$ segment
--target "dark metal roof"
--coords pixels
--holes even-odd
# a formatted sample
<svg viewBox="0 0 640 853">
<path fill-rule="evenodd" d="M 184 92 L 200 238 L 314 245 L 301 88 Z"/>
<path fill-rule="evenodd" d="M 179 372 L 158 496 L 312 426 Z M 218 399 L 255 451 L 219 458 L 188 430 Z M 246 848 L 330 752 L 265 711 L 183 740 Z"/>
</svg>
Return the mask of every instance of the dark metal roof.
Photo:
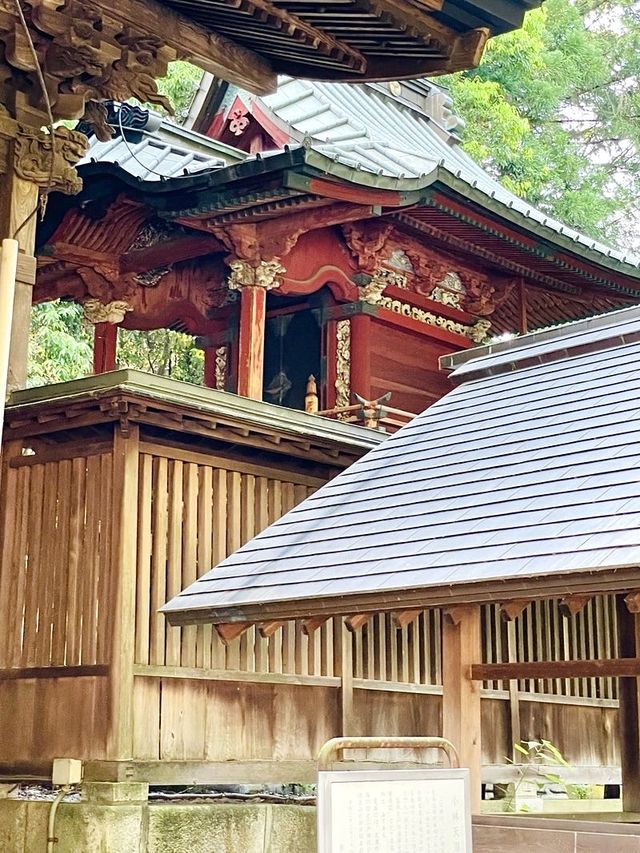
<svg viewBox="0 0 640 853">
<path fill-rule="evenodd" d="M 127 104 L 121 104 L 112 101 L 105 103 L 107 113 L 106 120 L 114 136 L 108 141 L 99 141 L 93 134 L 93 127 L 81 122 L 75 129 L 86 134 L 91 141 L 87 155 L 77 164 L 81 168 L 92 163 L 112 164 L 120 168 L 129 176 L 142 181 L 158 181 L 179 176 L 191 175 L 206 170 L 215 170 L 243 160 L 245 156 L 242 152 L 166 120 L 156 113 Z"/>
<path fill-rule="evenodd" d="M 284 614 L 343 613 L 392 608 L 393 602 L 418 605 L 529 594 L 561 595 L 579 587 L 623 589 L 629 571 L 638 584 L 640 557 L 640 308 L 634 308 L 453 357 L 455 389 L 167 604 L 164 610 L 171 622 L 246 620 L 255 621 Z"/>
</svg>

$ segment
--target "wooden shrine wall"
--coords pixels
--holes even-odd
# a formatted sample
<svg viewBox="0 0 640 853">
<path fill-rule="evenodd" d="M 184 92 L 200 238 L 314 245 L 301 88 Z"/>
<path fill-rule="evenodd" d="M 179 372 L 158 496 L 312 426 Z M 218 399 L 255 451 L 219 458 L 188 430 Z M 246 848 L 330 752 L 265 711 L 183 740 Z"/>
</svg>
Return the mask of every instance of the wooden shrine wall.
<svg viewBox="0 0 640 853">
<path fill-rule="evenodd" d="M 369 338 L 370 399 L 374 399 L 391 390 L 390 406 L 410 412 L 420 413 L 429 405 L 449 392 L 453 388 L 446 375 L 439 369 L 438 362 L 439 356 L 452 353 L 452 344 L 441 344 L 433 338 L 428 338 L 422 333 L 398 327 L 372 317 Z"/>
<path fill-rule="evenodd" d="M 107 442 L 70 441 L 24 456 L 19 442 L 7 442 L 3 460 L 0 528 L 3 536 L 0 594 L 0 769 L 45 774 L 53 756 L 73 756 L 92 762 L 94 778 L 109 778 L 117 761 L 139 762 L 139 775 L 158 782 L 215 781 L 303 781 L 313 778 L 314 759 L 322 742 L 343 730 L 339 691 L 347 665 L 354 693 L 348 734 L 438 734 L 441 730 L 440 612 L 428 610 L 407 627 L 396 628 L 388 616 L 377 615 L 342 648 L 336 639 L 341 624 L 328 621 L 309 638 L 293 621 L 264 639 L 253 629 L 225 648 L 209 626 L 170 629 L 157 611 L 164 601 L 316 489 L 323 481 L 304 472 L 248 459 L 239 447 L 222 455 L 181 446 L 136 428 L 125 438 L 116 429 Z M 608 678 L 484 684 L 483 741 L 485 764 L 504 764 L 514 740 L 547 737 L 563 750 L 572 765 L 616 765 L 616 683 Z M 594 599 L 576 616 L 563 618 L 556 603 L 536 603 L 510 624 L 502 621 L 495 606 L 483 609 L 484 661 L 616 656 L 615 607 L 611 598 Z"/>
</svg>

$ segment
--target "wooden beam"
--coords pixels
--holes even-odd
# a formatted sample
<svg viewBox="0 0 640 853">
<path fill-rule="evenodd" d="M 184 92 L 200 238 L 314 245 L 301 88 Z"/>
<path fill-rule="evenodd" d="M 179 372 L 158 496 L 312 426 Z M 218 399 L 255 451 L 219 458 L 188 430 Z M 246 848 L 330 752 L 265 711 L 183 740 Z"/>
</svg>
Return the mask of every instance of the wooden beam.
<svg viewBox="0 0 640 853">
<path fill-rule="evenodd" d="M 117 17 L 119 21 L 138 30 L 161 36 L 162 42 L 175 50 L 180 57 L 189 59 L 205 71 L 259 95 L 264 95 L 274 92 L 277 86 L 275 73 L 263 56 L 197 24 L 188 18 L 173 11 L 169 7 L 154 0 L 118 0 L 117 8 L 111 0 L 92 0 L 91 5 L 110 17 Z"/>
<path fill-rule="evenodd" d="M 480 607 L 476 605 L 465 605 L 454 609 L 452 618 L 442 619 L 442 643 L 443 697 L 442 704 L 443 736 L 454 744 L 460 758 L 460 766 L 470 770 L 470 793 L 472 813 L 479 813 L 481 805 L 481 719 L 480 686 L 470 678 L 471 665 L 481 654 L 481 628 Z"/>
<path fill-rule="evenodd" d="M 484 664 L 472 664 L 471 669 L 471 678 L 478 681 L 493 680 L 526 679 L 581 678 L 599 677 L 603 676 L 623 678 L 634 678 L 640 676 L 640 658 L 630 657 L 624 658 L 527 662 Z"/>
<path fill-rule="evenodd" d="M 215 630 L 223 644 L 227 645 L 240 636 L 249 628 L 251 623 L 239 622 L 232 623 L 220 623 L 214 625 Z"/>
<path fill-rule="evenodd" d="M 568 596 L 562 599 L 559 606 L 560 612 L 564 617 L 573 616 L 580 612 L 593 597 L 590 595 L 576 595 L 572 596 Z"/>
<path fill-rule="evenodd" d="M 393 625 L 398 628 L 404 628 L 416 620 L 422 611 L 417 609 L 415 610 L 410 610 L 400 611 L 392 614 Z"/>
<path fill-rule="evenodd" d="M 640 673 L 640 660 L 638 656 L 640 649 L 640 615 L 630 612 L 625 599 L 618 595 L 616 601 L 617 628 L 620 659 L 636 665 L 635 680 L 625 679 L 618 684 L 619 707 L 618 718 L 618 726 L 621 762 L 623 811 L 640 811 L 640 711 L 639 682 L 637 677 Z"/>
<path fill-rule="evenodd" d="M 177 239 L 157 244 L 153 246 L 124 253 L 119 258 L 119 268 L 121 273 L 137 273 L 214 253 L 226 252 L 226 248 L 218 239 L 212 236 L 200 234 L 194 234 Z"/>
<path fill-rule="evenodd" d="M 352 633 L 354 633 L 361 629 L 371 618 L 373 614 L 356 614 L 345 619 L 345 624 L 348 630 Z"/>
<path fill-rule="evenodd" d="M 515 600 L 513 601 L 506 602 L 501 605 L 501 615 L 503 620 L 508 622 L 512 621 L 522 614 L 522 613 L 531 602 L 530 600 Z"/>
<path fill-rule="evenodd" d="M 317 617 L 312 617 L 303 621 L 302 626 L 303 633 L 307 636 L 312 636 L 315 631 L 328 621 L 329 616 L 315 616 Z"/>
</svg>

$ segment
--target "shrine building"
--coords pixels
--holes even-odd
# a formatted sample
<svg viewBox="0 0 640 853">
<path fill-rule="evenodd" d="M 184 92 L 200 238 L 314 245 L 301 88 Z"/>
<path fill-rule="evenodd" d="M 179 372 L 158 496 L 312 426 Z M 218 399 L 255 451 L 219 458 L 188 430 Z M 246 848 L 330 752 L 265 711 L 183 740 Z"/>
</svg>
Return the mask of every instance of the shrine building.
<svg viewBox="0 0 640 853">
<path fill-rule="evenodd" d="M 498 389 L 505 385 L 521 416 L 544 404 L 519 385 L 547 350 L 570 367 L 581 346 L 619 335 L 603 314 L 625 308 L 633 337 L 640 294 L 640 261 L 575 232 L 507 191 L 463 153 L 460 125 L 443 90 L 431 82 L 313 83 L 286 77 L 273 95 L 231 90 L 206 115 L 206 134 L 179 127 L 147 110 L 110 101 L 102 118 L 81 124 L 90 148 L 77 169 L 84 186 L 77 195 L 52 194 L 36 238 L 35 303 L 59 299 L 77 303 L 94 330 L 94 374 L 68 383 L 14 391 L 6 408 L 1 486 L 0 657 L 0 773 L 30 777 L 46 774 L 54 756 L 81 758 L 87 780 L 165 784 L 314 782 L 319 747 L 335 734 L 450 734 L 474 771 L 476 807 L 483 785 L 513 780 L 514 743 L 544 737 L 560 746 L 580 781 L 620 785 L 619 720 L 627 732 L 615 660 L 629 655 L 617 627 L 632 617 L 619 596 L 631 594 L 636 572 L 626 559 L 608 585 L 565 583 L 564 564 L 547 580 L 539 560 L 533 586 L 494 579 L 480 598 L 472 591 L 473 535 L 503 536 L 481 520 L 495 503 L 491 489 L 505 487 L 495 512 L 513 519 L 508 499 L 523 486 L 507 475 L 537 470 L 557 434 L 536 433 L 535 423 L 500 422 L 513 456 L 491 467 L 488 434 L 499 414 Z M 331 566 L 291 607 L 289 561 L 312 574 L 306 529 L 283 550 L 282 576 L 262 557 L 254 573 L 268 577 L 273 604 L 241 603 L 254 575 L 225 597 L 193 607 L 193 589 L 211 590 L 208 572 L 222 562 L 221 580 L 271 537 L 308 515 L 327 541 L 349 539 L 356 568 L 333 598 L 321 598 L 337 573 Z M 458 472 L 475 504 L 457 537 L 459 586 L 454 596 L 442 569 L 439 598 L 426 596 L 403 577 L 413 568 L 375 556 L 383 541 L 427 536 L 422 526 L 409 533 L 410 493 L 420 487 L 456 504 Z M 130 330 L 170 329 L 191 336 L 205 358 L 201 385 L 126 369 L 118 340 Z M 466 611 L 451 615 L 450 603 L 472 609 L 473 660 L 442 655 L 467 623 Z M 349 483 L 372 486 L 366 515 L 353 518 Z M 562 490 L 545 497 L 558 532 L 564 523 Z M 468 697 L 475 716 L 468 732 L 455 695 Z M 530 332 L 578 320 L 587 324 L 570 331 Z M 590 397 L 590 385 L 571 375 L 581 402 Z M 585 476 L 609 477 L 598 456 Z M 385 602 L 374 594 L 379 574 L 388 580 Z M 575 659 L 613 664 L 576 671 Z M 597 358 L 626 355 L 608 342 Z M 414 439 L 427 454 L 421 460 L 407 448 Z M 461 674 L 468 662 L 479 668 L 471 681 Z M 626 781 L 626 806 L 633 807 L 634 788 Z M 434 529 L 420 546 L 441 538 Z"/>
</svg>

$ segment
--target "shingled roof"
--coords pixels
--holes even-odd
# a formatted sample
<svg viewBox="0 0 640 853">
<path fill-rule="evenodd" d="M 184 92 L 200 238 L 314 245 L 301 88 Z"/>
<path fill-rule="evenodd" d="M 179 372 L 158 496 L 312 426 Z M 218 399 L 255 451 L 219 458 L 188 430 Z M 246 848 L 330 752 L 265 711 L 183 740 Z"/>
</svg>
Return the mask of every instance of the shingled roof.
<svg viewBox="0 0 640 853">
<path fill-rule="evenodd" d="M 446 362 L 458 387 L 168 603 L 163 610 L 171 623 L 247 621 L 325 614 L 342 614 L 465 601 L 485 601 L 631 588 L 640 581 L 640 308 L 632 308 L 451 357 Z"/>
</svg>

